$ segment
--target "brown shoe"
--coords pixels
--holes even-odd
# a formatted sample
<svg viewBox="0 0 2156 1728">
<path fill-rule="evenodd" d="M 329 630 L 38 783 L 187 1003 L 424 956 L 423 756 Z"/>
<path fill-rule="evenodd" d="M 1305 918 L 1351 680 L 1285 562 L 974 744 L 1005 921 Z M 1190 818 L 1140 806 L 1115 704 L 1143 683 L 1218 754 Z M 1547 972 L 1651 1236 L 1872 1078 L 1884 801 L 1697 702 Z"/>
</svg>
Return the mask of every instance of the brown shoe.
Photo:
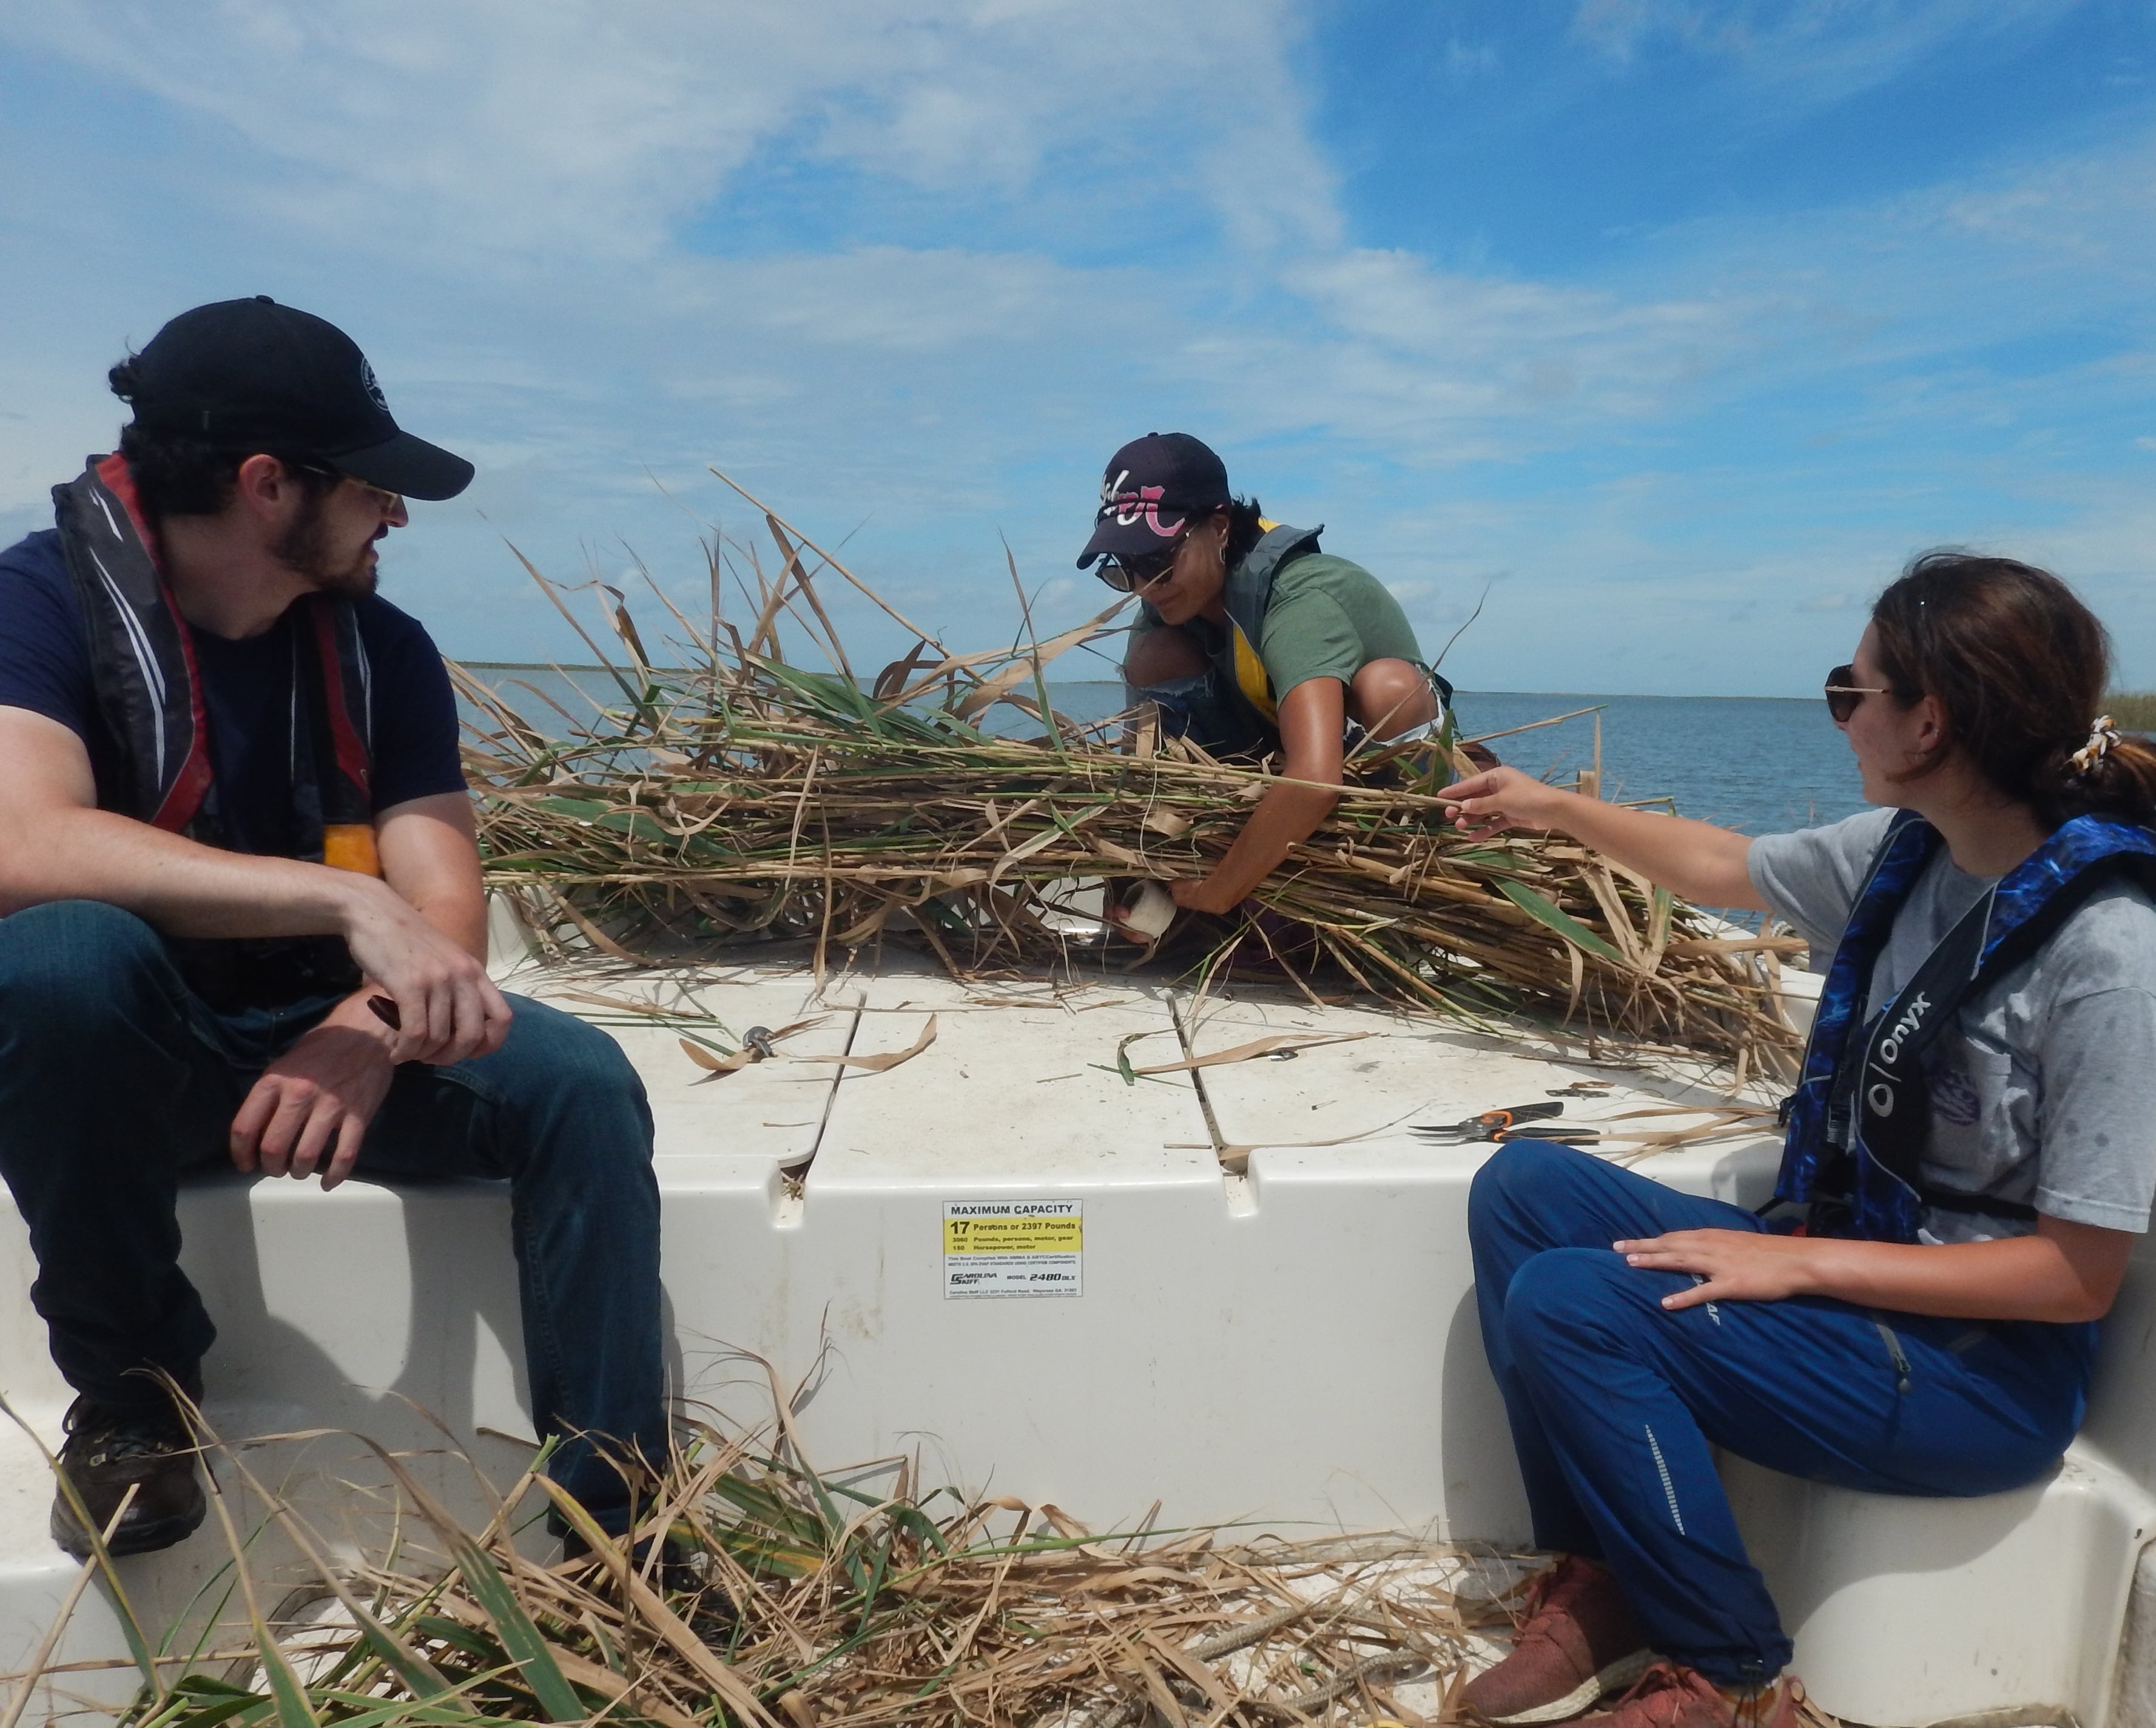
<svg viewBox="0 0 2156 1728">
<path fill-rule="evenodd" d="M 206 1502 L 197 1473 L 195 1443 L 177 1408 L 168 1404 L 146 1409 L 107 1406 L 85 1396 L 77 1399 L 64 1419 L 67 1434 L 57 1468 L 75 1491 L 98 1532 L 109 1528 L 131 1484 L 137 1490 L 106 1546 L 116 1556 L 167 1548 L 192 1533 L 205 1517 Z M 49 1525 L 58 1545 L 78 1560 L 87 1561 L 94 1551 L 90 1534 L 64 1493 L 56 1493 Z"/>
<path fill-rule="evenodd" d="M 1635 1684 L 1599 1721 L 1608 1728 L 1799 1728 L 1804 1695 L 1801 1683 L 1792 1674 L 1740 1696 L 1724 1692 L 1697 1669 L 1667 1662 L 1657 1662 L 1649 1668 Z"/>
<path fill-rule="evenodd" d="M 1493 1728 L 1514 1728 L 1563 1721 L 1584 1714 L 1608 1693 L 1622 1689 L 1640 1678 L 1652 1658 L 1615 1581 L 1605 1567 L 1578 1556 L 1568 1555 L 1532 1581 L 1510 1655 L 1468 1683 L 1460 1702 L 1470 1715 Z"/>
</svg>

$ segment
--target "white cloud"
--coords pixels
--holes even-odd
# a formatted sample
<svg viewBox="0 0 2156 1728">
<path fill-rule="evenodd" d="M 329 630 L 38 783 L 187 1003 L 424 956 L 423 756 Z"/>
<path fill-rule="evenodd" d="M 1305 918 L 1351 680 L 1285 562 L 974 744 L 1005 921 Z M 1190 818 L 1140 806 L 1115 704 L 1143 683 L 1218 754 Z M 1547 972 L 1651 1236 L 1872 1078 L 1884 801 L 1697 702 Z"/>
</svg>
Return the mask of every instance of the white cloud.
<svg viewBox="0 0 2156 1728">
<path fill-rule="evenodd" d="M 756 518 L 700 472 L 713 459 L 820 536 L 844 536 L 895 599 L 970 639 L 1009 615 L 999 529 L 1049 607 L 1083 605 L 1091 588 L 1067 574 L 1101 456 L 1134 430 L 1183 426 L 1219 442 L 1237 481 L 1391 583 L 1435 645 L 1497 570 L 1512 572 L 1458 655 L 1514 686 L 1747 689 L 1784 677 L 1782 645 L 1732 611 L 1756 599 L 1807 669 L 1846 656 L 1846 612 L 1931 538 L 2020 533 L 2123 608 L 2156 544 L 2118 486 L 2042 446 L 2116 408 L 2107 446 L 2128 463 L 2156 361 L 2131 350 L 2156 263 L 2156 150 L 2139 141 L 1839 210 L 1709 220 L 1628 245 L 1630 264 L 1565 280 L 1485 274 L 1346 237 L 1288 0 L 1195 0 L 1166 32 L 1136 0 L 829 0 L 814 8 L 380 0 L 209 0 L 199 8 L 53 0 L 0 12 L 0 40 L 95 69 L 100 90 L 144 95 L 174 159 L 153 166 L 111 126 L 0 170 L 12 269 L 0 283 L 0 530 L 34 521 L 46 486 L 110 434 L 102 368 L 178 306 L 258 288 L 340 319 L 367 345 L 405 421 L 481 460 L 473 496 L 430 512 L 390 567 L 461 651 L 530 652 L 501 632 L 547 630 L 496 539 L 506 532 L 556 571 L 620 565 L 619 536 L 695 586 L 694 527 L 650 489 L 647 461 L 695 512 L 739 527 Z M 1641 2 L 1579 14 L 1610 54 L 1666 38 L 1753 64 L 1831 65 L 1839 45 L 1985 27 L 1970 5 L 1717 7 L 1750 35 L 1710 37 L 1707 8 Z M 824 242 L 814 220 L 736 231 L 742 193 L 916 203 L 922 219 Z M 2106 337 L 2111 352 L 1994 366 L 1986 347 L 2058 331 Z M 2030 441 L 2011 459 L 1970 454 L 1983 428 Z"/>
<path fill-rule="evenodd" d="M 1646 47 L 1666 42 L 1735 65 L 1754 86 L 1768 86 L 1805 103 L 1825 103 L 1887 84 L 1917 61 L 1957 37 L 2001 32 L 2056 19 L 2087 0 L 1580 0 L 1572 25 L 1574 36 L 1620 64 L 1630 62 Z"/>
<path fill-rule="evenodd" d="M 495 247 L 542 255 L 570 244 L 631 258 L 660 251 L 680 224 L 706 208 L 761 150 L 785 143 L 871 177 L 911 183 L 955 198 L 1019 197 L 1053 152 L 1127 165 L 1135 192 L 1218 197 L 1231 221 L 1299 239 L 1331 230 L 1330 180 L 1303 137 L 1281 50 L 1294 28 L 1284 0 L 1194 0 L 1163 32 L 1157 8 L 1130 0 L 823 0 L 814 7 L 645 0 L 225 0 L 178 9 L 154 0 L 48 0 L 0 13 L 0 38 L 59 55 L 226 127 L 255 149 L 303 172 L 281 180 L 228 168 L 226 191 L 294 224 L 356 238 L 392 230 L 454 255 Z"/>
</svg>

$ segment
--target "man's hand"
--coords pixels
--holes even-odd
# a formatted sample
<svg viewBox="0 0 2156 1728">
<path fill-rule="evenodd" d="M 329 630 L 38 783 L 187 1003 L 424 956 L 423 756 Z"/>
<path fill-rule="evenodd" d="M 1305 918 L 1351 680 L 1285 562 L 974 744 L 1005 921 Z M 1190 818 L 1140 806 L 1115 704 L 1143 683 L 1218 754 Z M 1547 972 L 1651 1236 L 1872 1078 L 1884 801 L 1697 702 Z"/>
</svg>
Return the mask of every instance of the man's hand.
<svg viewBox="0 0 2156 1728">
<path fill-rule="evenodd" d="M 1706 1281 L 1662 1298 L 1661 1306 L 1674 1310 L 1717 1301 L 1774 1301 L 1813 1292 L 1810 1266 L 1819 1244 L 1809 1239 L 1738 1230 L 1700 1229 L 1671 1232 L 1655 1238 L 1618 1241 L 1612 1245 L 1630 1266 L 1645 1270 L 1693 1274 Z"/>
<path fill-rule="evenodd" d="M 252 1088 L 231 1124 L 229 1144 L 231 1160 L 239 1170 L 305 1178 L 329 1155 L 321 1173 L 324 1190 L 336 1187 L 350 1171 L 367 1128 L 393 1081 L 397 1036 L 364 1005 L 372 985 L 342 1002 L 267 1068 Z"/>
<path fill-rule="evenodd" d="M 357 964 L 397 1005 L 402 1030 L 392 1034 L 392 1059 L 445 1065 L 495 1051 L 507 1035 L 511 1016 L 508 1005 L 478 959 L 385 884 L 368 878 L 355 878 L 343 933 Z"/>
</svg>

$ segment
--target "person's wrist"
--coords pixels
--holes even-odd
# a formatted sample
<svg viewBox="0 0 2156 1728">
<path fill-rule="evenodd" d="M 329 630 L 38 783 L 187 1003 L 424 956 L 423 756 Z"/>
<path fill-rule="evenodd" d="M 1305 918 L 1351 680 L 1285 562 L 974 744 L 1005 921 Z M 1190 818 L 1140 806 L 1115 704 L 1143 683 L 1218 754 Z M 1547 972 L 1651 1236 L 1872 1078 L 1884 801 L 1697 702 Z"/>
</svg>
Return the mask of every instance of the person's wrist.
<svg viewBox="0 0 2156 1728">
<path fill-rule="evenodd" d="M 335 1005 L 321 1023 L 363 1033 L 388 1057 L 397 1042 L 398 1034 L 369 1004 L 372 999 L 387 995 L 379 987 L 369 982 Z"/>
<path fill-rule="evenodd" d="M 377 878 L 341 869 L 321 867 L 331 881 L 326 884 L 339 933 L 349 940 L 378 905 L 378 896 L 390 892 L 385 883 Z"/>
</svg>

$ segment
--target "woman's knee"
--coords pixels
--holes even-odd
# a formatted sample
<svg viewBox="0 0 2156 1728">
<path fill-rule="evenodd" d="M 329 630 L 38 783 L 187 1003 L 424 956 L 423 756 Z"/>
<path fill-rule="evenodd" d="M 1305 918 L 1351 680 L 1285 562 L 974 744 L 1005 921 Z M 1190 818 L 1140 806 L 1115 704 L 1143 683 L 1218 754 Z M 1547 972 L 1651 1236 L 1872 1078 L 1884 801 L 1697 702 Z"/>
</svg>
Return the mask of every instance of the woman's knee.
<svg viewBox="0 0 2156 1728">
<path fill-rule="evenodd" d="M 1154 628 L 1134 632 L 1131 636 L 1122 671 L 1126 682 L 1137 688 L 1203 674 L 1209 666 L 1205 656 L 1185 630 L 1173 628 Z"/>
<path fill-rule="evenodd" d="M 1569 1247 L 1548 1249 L 1528 1258 L 1516 1270 L 1507 1293 L 1503 1317 L 1515 1354 L 1524 1361 L 1555 1344 L 1583 1344 L 1604 1353 L 1639 1315 L 1650 1310 L 1659 1314 L 1659 1293 L 1646 1288 L 1650 1281 L 1607 1247 Z"/>
<path fill-rule="evenodd" d="M 1408 661 L 1383 657 L 1367 663 L 1355 675 L 1348 689 L 1348 717 L 1381 740 L 1438 718 L 1439 709 L 1435 693 L 1424 671 Z"/>
<path fill-rule="evenodd" d="M 1469 1198 L 1470 1234 L 1526 1217 L 1545 1216 L 1573 1184 L 1576 1162 L 1583 1155 L 1556 1142 L 1525 1139 L 1500 1144 L 1471 1178 Z"/>
</svg>

